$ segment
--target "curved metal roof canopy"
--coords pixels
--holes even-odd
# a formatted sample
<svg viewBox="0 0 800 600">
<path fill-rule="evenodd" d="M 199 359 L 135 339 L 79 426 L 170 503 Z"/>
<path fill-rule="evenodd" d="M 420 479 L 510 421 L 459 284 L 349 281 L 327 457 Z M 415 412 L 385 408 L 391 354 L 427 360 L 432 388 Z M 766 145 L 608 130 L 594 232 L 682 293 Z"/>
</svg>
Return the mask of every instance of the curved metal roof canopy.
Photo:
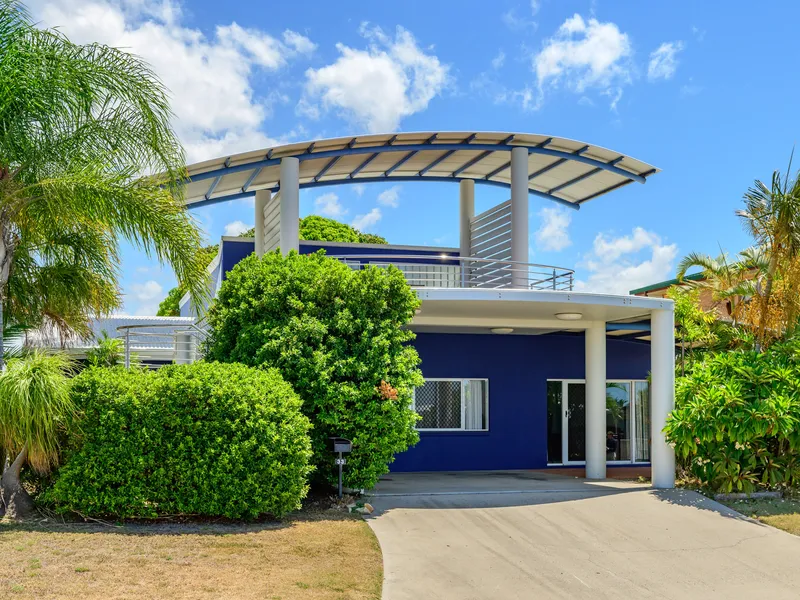
<svg viewBox="0 0 800 600">
<path fill-rule="evenodd" d="M 528 149 L 528 187 L 531 194 L 578 209 L 582 203 L 635 181 L 641 183 L 659 170 L 650 165 L 613 151 L 577 141 L 534 134 L 482 132 L 425 132 L 357 136 L 289 144 L 202 162 L 188 167 L 190 179 L 186 187 L 186 205 L 194 207 L 250 196 L 261 189 L 278 190 L 281 157 L 297 157 L 300 161 L 300 188 L 308 188 L 349 183 L 412 181 L 457 182 L 467 178 L 479 183 L 511 187 L 510 150 L 522 146 Z"/>
</svg>

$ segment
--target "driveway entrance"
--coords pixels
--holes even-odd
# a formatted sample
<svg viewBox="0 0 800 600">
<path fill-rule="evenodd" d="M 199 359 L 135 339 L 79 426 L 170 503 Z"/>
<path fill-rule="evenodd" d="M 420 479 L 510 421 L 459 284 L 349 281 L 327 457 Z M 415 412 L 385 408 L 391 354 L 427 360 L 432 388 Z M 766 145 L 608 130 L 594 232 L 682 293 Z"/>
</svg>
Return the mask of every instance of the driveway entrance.
<svg viewBox="0 0 800 600">
<path fill-rule="evenodd" d="M 677 490 L 652 490 L 649 486 L 615 481 L 596 482 L 539 472 L 510 472 L 389 474 L 373 491 L 371 501 L 377 510 L 368 520 L 382 547 L 385 571 L 384 600 L 454 599 L 639 598 L 796 598 L 800 583 L 800 539 L 745 518 L 696 493 Z"/>
</svg>

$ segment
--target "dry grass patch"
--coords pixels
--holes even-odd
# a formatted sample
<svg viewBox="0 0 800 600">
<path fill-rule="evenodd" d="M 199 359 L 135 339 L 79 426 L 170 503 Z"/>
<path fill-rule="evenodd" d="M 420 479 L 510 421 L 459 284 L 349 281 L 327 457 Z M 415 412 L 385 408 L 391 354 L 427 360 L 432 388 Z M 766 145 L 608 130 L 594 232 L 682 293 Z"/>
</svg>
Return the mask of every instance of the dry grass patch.
<svg viewBox="0 0 800 600">
<path fill-rule="evenodd" d="M 165 524 L 110 527 L 96 525 L 0 525 L 0 598 L 108 600 L 125 599 L 242 599 L 277 600 L 316 599 L 355 600 L 380 598 L 382 579 L 382 559 L 377 541 L 366 523 L 359 518 L 326 515 L 319 518 L 288 520 L 282 523 L 243 525 Z"/>
<path fill-rule="evenodd" d="M 800 500 L 792 498 L 784 499 L 761 499 L 729 501 L 723 503 L 736 511 L 772 526 L 796 535 L 800 535 Z"/>
</svg>

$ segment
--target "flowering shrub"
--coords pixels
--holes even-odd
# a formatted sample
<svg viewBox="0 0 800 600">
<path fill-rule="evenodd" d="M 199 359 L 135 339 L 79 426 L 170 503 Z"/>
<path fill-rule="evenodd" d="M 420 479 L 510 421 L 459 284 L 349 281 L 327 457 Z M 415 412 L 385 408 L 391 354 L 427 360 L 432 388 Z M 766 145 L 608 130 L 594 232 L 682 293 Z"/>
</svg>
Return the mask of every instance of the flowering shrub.
<svg viewBox="0 0 800 600">
<path fill-rule="evenodd" d="M 668 419 L 665 431 L 667 438 L 674 447 L 681 466 L 698 479 L 700 483 L 717 491 L 729 492 L 734 491 L 750 492 L 758 488 L 775 488 L 800 484 L 800 345 L 796 341 L 773 345 L 767 352 L 729 352 L 708 354 L 690 367 L 685 376 L 676 379 L 676 407 Z"/>
</svg>

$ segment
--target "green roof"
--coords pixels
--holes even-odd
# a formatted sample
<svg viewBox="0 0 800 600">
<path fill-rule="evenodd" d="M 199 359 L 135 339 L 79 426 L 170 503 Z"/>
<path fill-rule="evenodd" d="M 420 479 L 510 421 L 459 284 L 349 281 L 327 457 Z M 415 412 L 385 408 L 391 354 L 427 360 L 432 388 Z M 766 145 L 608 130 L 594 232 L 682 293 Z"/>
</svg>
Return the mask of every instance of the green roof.
<svg viewBox="0 0 800 600">
<path fill-rule="evenodd" d="M 674 285 L 678 285 L 681 283 L 676 279 L 672 279 L 652 284 L 647 286 L 632 290 L 628 293 L 631 295 L 636 295 L 656 290 L 668 288 Z M 696 281 L 704 280 L 704 276 L 701 271 L 700 273 L 695 273 L 684 276 L 683 280 Z"/>
</svg>

